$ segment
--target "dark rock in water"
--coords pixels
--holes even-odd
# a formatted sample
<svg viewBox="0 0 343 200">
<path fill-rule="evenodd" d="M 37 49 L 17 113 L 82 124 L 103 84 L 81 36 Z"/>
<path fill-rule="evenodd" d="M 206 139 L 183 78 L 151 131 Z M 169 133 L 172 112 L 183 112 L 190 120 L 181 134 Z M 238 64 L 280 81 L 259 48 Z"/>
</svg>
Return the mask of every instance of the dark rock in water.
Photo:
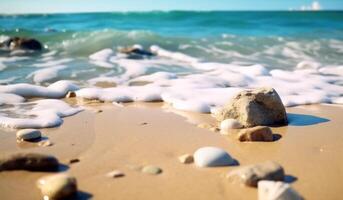
<svg viewBox="0 0 343 200">
<path fill-rule="evenodd" d="M 244 184 L 248 186 L 257 187 L 258 182 L 262 180 L 283 181 L 285 177 L 285 173 L 283 167 L 277 163 L 272 161 L 266 161 L 266 162 L 254 165 L 246 166 L 236 170 L 231 171 L 227 176 L 228 179 L 233 182 L 239 182 Z"/>
<path fill-rule="evenodd" d="M 284 106 L 279 96 L 276 91 L 272 88 L 262 88 L 258 89 L 247 90 L 243 91 L 238 94 L 232 99 L 220 110 L 214 114 L 218 121 L 222 121 L 226 119 L 231 118 L 238 120 L 244 127 L 251 127 L 263 125 L 284 125 L 288 123 L 287 118 L 286 111 Z"/>
<path fill-rule="evenodd" d="M 0 47 L 5 48 L 7 48 L 11 50 L 19 49 L 26 50 L 41 50 L 43 49 L 42 45 L 38 40 L 31 38 L 12 37 L 8 39 L 0 44 Z"/>
<path fill-rule="evenodd" d="M 58 161 L 55 157 L 48 155 L 41 154 L 35 153 L 20 153 L 12 155 L 6 157 L 0 158 L 0 171 L 11 170 L 19 170 L 38 171 L 58 171 L 59 166 L 59 162 Z"/>
<path fill-rule="evenodd" d="M 144 50 L 141 46 L 137 45 L 133 45 L 135 46 L 123 48 L 119 49 L 119 52 L 122 53 L 129 55 L 129 58 L 134 59 L 142 59 L 144 57 L 149 57 L 154 56 L 156 55 L 147 50 Z"/>
</svg>

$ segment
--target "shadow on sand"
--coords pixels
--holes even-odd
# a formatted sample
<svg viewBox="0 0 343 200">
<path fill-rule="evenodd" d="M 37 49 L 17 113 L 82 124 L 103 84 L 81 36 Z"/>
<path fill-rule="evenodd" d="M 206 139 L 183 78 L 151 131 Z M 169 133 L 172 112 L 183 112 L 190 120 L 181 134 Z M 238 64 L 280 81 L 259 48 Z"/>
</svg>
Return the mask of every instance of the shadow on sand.
<svg viewBox="0 0 343 200">
<path fill-rule="evenodd" d="M 301 114 L 287 113 L 289 124 L 289 126 L 306 126 L 318 124 L 327 122 L 331 121 L 328 119 L 319 117 L 311 115 Z"/>
<path fill-rule="evenodd" d="M 82 191 L 78 191 L 77 196 L 77 198 L 75 199 L 80 200 L 87 200 L 92 198 L 93 196 L 93 195 L 87 192 Z"/>
</svg>

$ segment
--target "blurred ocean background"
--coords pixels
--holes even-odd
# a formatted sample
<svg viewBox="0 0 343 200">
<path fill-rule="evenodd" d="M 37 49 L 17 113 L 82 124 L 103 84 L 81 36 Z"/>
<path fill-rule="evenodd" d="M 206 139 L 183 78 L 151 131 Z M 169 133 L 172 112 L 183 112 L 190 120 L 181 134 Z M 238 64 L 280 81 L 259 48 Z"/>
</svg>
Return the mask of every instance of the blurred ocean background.
<svg viewBox="0 0 343 200">
<path fill-rule="evenodd" d="M 0 15 L 0 42 L 11 36 L 19 36 L 36 38 L 43 43 L 46 49 L 42 52 L 28 56 L 0 50 L 0 84 L 10 84 L 22 82 L 33 83 L 34 72 L 44 67 L 60 65 L 64 66 L 55 70 L 55 76 L 35 82 L 41 84 L 49 84 L 61 79 L 76 80 L 84 83 L 89 79 L 100 76 L 116 76 L 125 73 L 125 69 L 113 62 L 110 66 L 92 62 L 88 56 L 107 47 L 116 51 L 117 48 L 139 44 L 148 50 L 151 45 L 156 45 L 169 51 L 182 53 L 206 62 L 232 63 L 237 65 L 246 66 L 259 64 L 268 69 L 279 69 L 292 70 L 301 62 L 324 66 L 337 66 L 342 65 L 343 47 L 343 12 L 337 11 L 303 12 L 261 12 L 222 12 L 218 11 L 208 12 L 181 11 L 157 12 L 125 12 L 103 13 L 66 14 Z M 171 63 L 159 64 L 150 68 L 146 73 L 150 74 L 159 71 L 187 74 L 196 72 L 195 70 L 186 66 L 176 66 Z"/>
</svg>

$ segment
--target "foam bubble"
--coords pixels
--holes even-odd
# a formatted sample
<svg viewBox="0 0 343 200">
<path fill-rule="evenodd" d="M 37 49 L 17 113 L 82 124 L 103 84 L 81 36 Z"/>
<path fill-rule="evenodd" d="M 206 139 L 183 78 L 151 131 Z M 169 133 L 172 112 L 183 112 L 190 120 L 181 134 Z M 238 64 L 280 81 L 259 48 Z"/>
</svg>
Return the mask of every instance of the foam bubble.
<svg viewBox="0 0 343 200">
<path fill-rule="evenodd" d="M 319 68 L 319 72 L 324 73 L 322 74 L 334 75 L 343 76 L 343 66 L 333 66 L 329 67 L 324 67 L 320 69 Z"/>
<path fill-rule="evenodd" d="M 159 56 L 165 57 L 177 60 L 185 62 L 187 62 L 191 63 L 199 61 L 198 59 L 187 55 L 179 52 L 173 52 L 163 49 L 160 47 L 156 45 L 154 45 L 150 47 L 150 50 L 154 53 Z"/>
<path fill-rule="evenodd" d="M 29 78 L 33 76 L 33 81 L 36 83 L 40 83 L 48 81 L 57 77 L 59 71 L 64 69 L 68 67 L 62 65 L 62 66 L 58 66 L 41 69 L 34 72 L 30 74 L 29 74 L 27 78 Z"/>
<path fill-rule="evenodd" d="M 0 92 L 3 93 L 10 93 L 25 97 L 36 97 L 55 98 L 60 98 L 64 97 L 67 93 L 69 91 L 74 91 L 80 88 L 71 81 L 60 80 L 52 84 L 47 87 L 33 85 L 24 83 L 8 85 L 0 86 Z"/>
<path fill-rule="evenodd" d="M 108 49 L 104 49 L 93 54 L 88 57 L 92 60 L 101 61 L 108 61 L 110 57 L 115 56 L 115 52 L 111 49 L 107 48 Z"/>
<path fill-rule="evenodd" d="M 8 116 L 4 116 L 4 114 L 0 114 L 0 126 L 7 128 L 45 128 L 58 126 L 62 124 L 63 122 L 62 118 L 68 116 L 73 115 L 83 110 L 80 108 L 74 108 L 70 106 L 66 103 L 60 100 L 50 99 L 40 100 L 29 103 L 34 105 L 32 108 L 27 110 L 23 109 L 18 109 L 14 111 L 18 115 L 22 117 L 16 117 L 16 118 Z"/>
<path fill-rule="evenodd" d="M 7 93 L 0 93 L 0 105 L 6 104 L 10 104 L 24 102 L 25 100 L 26 99 L 18 95 Z"/>
</svg>

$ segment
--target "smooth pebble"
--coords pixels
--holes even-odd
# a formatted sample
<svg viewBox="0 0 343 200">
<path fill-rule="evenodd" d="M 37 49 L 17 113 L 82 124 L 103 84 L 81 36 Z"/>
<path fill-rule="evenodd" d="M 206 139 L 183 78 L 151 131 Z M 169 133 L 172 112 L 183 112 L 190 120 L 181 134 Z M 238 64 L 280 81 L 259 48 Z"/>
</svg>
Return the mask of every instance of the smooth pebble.
<svg viewBox="0 0 343 200">
<path fill-rule="evenodd" d="M 39 130 L 35 129 L 23 129 L 18 131 L 17 130 L 16 137 L 18 141 L 30 141 L 35 140 L 41 138 L 41 132 Z"/>
<path fill-rule="evenodd" d="M 118 170 L 113 170 L 115 171 L 112 171 L 106 174 L 107 177 L 112 178 L 118 178 L 123 177 L 126 175 L 124 173 Z"/>
<path fill-rule="evenodd" d="M 302 200 L 303 198 L 288 184 L 283 182 L 277 181 L 259 181 L 258 184 L 258 199 L 261 200 Z"/>
<path fill-rule="evenodd" d="M 37 181 L 37 186 L 41 191 L 44 200 L 56 200 L 69 198 L 75 196 L 77 192 L 77 183 L 76 178 L 69 175 L 69 174 L 62 173 L 60 174 L 51 175 L 43 177 Z"/>
<path fill-rule="evenodd" d="M 232 158 L 226 151 L 220 148 L 216 147 L 202 147 L 197 150 L 194 154 L 194 161 L 197 167 L 209 167 L 222 166 L 226 166 L 233 165 L 235 161 Z"/>
<path fill-rule="evenodd" d="M 188 154 L 185 154 L 183 155 L 178 158 L 181 163 L 188 164 L 193 163 L 194 159 L 192 155 Z"/>
<path fill-rule="evenodd" d="M 158 167 L 149 165 L 150 166 L 147 166 L 143 167 L 142 172 L 149 174 L 156 175 L 162 173 L 162 169 Z"/>
<path fill-rule="evenodd" d="M 220 124 L 220 128 L 221 132 L 228 132 L 233 129 L 238 129 L 242 128 L 242 125 L 239 123 L 240 122 L 234 119 L 227 119 L 223 120 Z"/>
</svg>

